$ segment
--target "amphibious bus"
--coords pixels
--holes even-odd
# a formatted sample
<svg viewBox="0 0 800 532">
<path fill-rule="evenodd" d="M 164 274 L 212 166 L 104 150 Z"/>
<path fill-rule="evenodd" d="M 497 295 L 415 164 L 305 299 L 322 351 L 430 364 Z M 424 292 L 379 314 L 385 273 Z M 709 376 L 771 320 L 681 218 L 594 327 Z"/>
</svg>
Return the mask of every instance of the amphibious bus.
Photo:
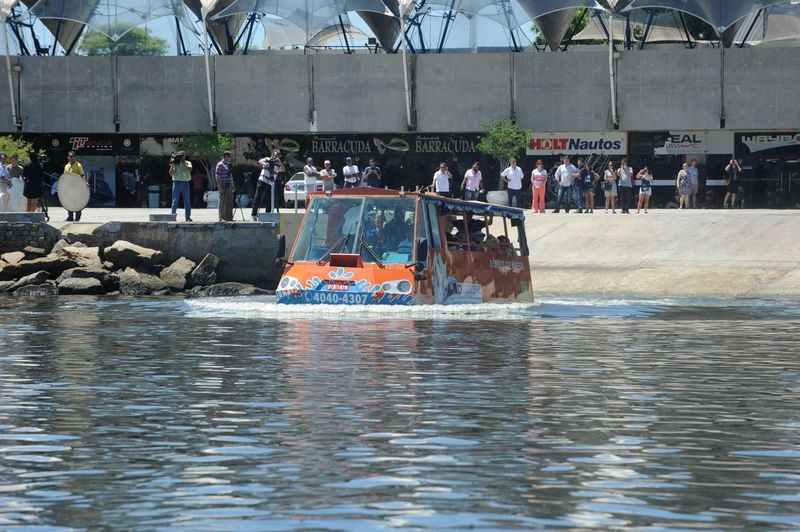
<svg viewBox="0 0 800 532">
<path fill-rule="evenodd" d="M 475 201 L 463 201 L 426 193 L 414 193 L 372 188 L 353 188 L 313 194 L 288 257 L 281 248 L 279 260 L 284 268 L 276 292 L 277 303 L 288 304 L 391 305 L 500 303 L 507 302 L 529 302 L 533 299 L 523 210 Z"/>
</svg>

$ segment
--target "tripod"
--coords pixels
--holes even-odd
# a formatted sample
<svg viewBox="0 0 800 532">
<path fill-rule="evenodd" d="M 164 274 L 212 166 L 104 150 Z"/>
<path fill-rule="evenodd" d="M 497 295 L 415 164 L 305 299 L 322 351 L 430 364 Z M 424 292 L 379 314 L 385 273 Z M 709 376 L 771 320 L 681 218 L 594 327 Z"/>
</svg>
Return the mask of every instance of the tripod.
<svg viewBox="0 0 800 532">
<path fill-rule="evenodd" d="M 240 199 L 243 193 L 239 188 L 237 188 L 234 197 L 233 214 L 234 214 L 233 218 L 235 218 L 235 214 L 237 207 L 244 222 L 246 218 L 244 214 Z M 245 182 L 247 186 L 248 192 L 248 196 L 250 187 L 251 189 L 250 181 L 250 177 L 253 172 L 244 172 Z"/>
</svg>

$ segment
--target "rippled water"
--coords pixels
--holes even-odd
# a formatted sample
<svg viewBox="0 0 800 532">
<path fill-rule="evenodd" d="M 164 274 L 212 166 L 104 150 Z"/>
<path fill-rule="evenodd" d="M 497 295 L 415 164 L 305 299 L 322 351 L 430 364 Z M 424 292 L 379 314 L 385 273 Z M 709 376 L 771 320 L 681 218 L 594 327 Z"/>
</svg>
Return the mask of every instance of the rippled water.
<svg viewBox="0 0 800 532">
<path fill-rule="evenodd" d="M 281 529 L 302 527 L 353 530 L 380 528 L 478 528 L 639 527 L 666 528 L 800 527 L 800 308 L 759 303 L 550 301 L 530 307 L 418 310 L 284 309 L 265 299 L 241 300 L 16 299 L 0 297 L 0 527 Z"/>
</svg>

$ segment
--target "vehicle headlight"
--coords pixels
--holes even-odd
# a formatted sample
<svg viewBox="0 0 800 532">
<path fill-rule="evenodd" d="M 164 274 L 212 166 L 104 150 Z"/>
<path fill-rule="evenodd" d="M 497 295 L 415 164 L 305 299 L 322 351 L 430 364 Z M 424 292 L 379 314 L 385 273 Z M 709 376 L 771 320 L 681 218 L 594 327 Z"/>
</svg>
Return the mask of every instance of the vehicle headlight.
<svg viewBox="0 0 800 532">
<path fill-rule="evenodd" d="M 399 283 L 397 287 L 399 292 L 404 293 L 408 293 L 411 291 L 412 287 L 411 283 L 408 280 L 404 280 Z"/>
</svg>

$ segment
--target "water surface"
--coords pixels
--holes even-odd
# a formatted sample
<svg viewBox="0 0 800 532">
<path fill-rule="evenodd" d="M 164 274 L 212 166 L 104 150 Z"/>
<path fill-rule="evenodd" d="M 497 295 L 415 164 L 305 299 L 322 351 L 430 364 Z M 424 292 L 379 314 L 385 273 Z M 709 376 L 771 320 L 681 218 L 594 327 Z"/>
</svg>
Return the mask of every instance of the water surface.
<svg viewBox="0 0 800 532">
<path fill-rule="evenodd" d="M 276 307 L 269 298 L 196 300 L 71 298 L 35 299 L 4 297 L 0 307 L 0 527 L 262 529 L 494 528 L 625 527 L 679 528 L 800 527 L 800 360 L 800 308 L 764 302 L 545 300 L 542 304 L 476 308 L 366 309 Z"/>
</svg>

